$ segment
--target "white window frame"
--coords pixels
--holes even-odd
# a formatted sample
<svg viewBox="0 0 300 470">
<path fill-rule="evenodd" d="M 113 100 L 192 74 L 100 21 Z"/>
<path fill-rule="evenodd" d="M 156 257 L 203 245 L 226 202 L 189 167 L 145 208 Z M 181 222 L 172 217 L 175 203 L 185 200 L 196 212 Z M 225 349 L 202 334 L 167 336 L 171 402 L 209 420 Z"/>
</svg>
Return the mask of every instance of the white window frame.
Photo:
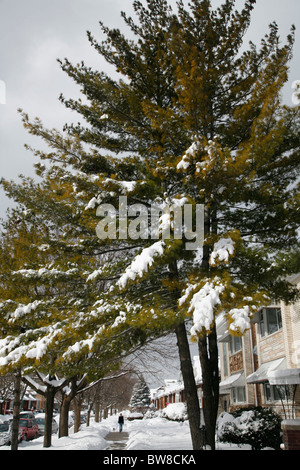
<svg viewBox="0 0 300 470">
<path fill-rule="evenodd" d="M 242 337 L 232 336 L 230 338 L 230 342 L 229 346 L 230 350 L 230 355 L 232 355 L 242 350 L 243 344 L 243 342 Z M 241 343 L 237 345 L 236 342 L 240 342 Z"/>
<path fill-rule="evenodd" d="M 232 391 L 232 397 L 233 403 L 237 404 L 238 403 L 246 403 L 247 398 L 246 397 L 246 388 L 245 386 L 241 386 L 239 387 L 233 387 L 231 391 Z M 240 395 L 241 391 L 242 390 L 242 399 L 240 399 L 241 397 Z"/>
<path fill-rule="evenodd" d="M 272 334 L 276 333 L 282 329 L 282 321 L 281 308 L 279 307 L 268 307 L 261 309 L 259 312 L 259 331 L 261 338 L 263 338 Z M 270 321 L 270 316 L 271 310 L 275 311 L 276 319 L 276 323 L 277 323 L 275 328 L 272 332 L 271 330 Z"/>
</svg>

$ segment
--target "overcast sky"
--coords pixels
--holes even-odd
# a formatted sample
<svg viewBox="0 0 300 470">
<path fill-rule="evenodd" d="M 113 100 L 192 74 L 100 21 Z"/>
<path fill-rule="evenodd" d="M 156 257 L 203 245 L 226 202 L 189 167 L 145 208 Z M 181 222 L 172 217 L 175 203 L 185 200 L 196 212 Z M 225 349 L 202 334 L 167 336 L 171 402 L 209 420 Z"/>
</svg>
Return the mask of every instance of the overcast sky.
<svg viewBox="0 0 300 470">
<path fill-rule="evenodd" d="M 132 12 L 132 0 L 0 0 L 0 80 L 6 84 L 6 101 L 4 105 L 0 85 L 0 177 L 17 180 L 19 174 L 33 175 L 34 156 L 24 149 L 24 144 L 29 143 L 37 148 L 41 145 L 39 139 L 31 137 L 23 128 L 17 109 L 21 108 L 32 117 L 39 116 L 46 127 L 60 129 L 65 122 L 76 122 L 79 118 L 66 109 L 57 99 L 61 92 L 68 98 L 78 96 L 78 88 L 60 68 L 56 59 L 66 57 L 74 63 L 84 60 L 86 64 L 98 69 L 108 71 L 107 65 L 91 46 L 86 36 L 86 31 L 90 30 L 95 36 L 100 38 L 99 19 L 111 27 L 123 28 L 124 24 L 120 11 Z M 291 83 L 300 79 L 300 0 L 258 0 L 247 37 L 258 44 L 268 29 L 268 25 L 275 20 L 278 24 L 283 42 L 293 23 L 296 27 L 296 41 L 290 73 L 290 80 L 284 91 L 284 99 L 287 104 L 291 104 Z M 9 202 L 4 193 L 0 190 L 0 217 L 4 217 Z M 219 6 L 222 0 L 211 0 L 214 6 Z M 236 0 L 237 9 L 244 4 L 243 0 Z M 169 0 L 170 5 L 176 5 L 175 0 Z"/>
</svg>

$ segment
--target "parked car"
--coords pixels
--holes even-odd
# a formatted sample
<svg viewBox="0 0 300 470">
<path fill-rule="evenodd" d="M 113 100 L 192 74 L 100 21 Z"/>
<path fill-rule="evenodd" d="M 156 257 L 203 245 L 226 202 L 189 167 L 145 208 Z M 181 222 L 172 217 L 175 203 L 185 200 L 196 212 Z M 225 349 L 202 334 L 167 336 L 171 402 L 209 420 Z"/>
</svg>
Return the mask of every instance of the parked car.
<svg viewBox="0 0 300 470">
<path fill-rule="evenodd" d="M 0 423 L 0 446 L 6 445 L 10 445 L 12 440 L 12 424 L 9 420 L 4 422 Z M 20 443 L 22 440 L 22 431 L 23 430 L 19 429 L 19 433 L 18 440 Z"/>
<path fill-rule="evenodd" d="M 30 440 L 38 437 L 39 435 L 39 429 L 37 424 L 34 418 L 20 418 L 20 421 L 19 426 L 22 431 L 22 439 L 25 440 Z"/>
<path fill-rule="evenodd" d="M 40 435 L 43 435 L 45 431 L 45 413 L 40 413 L 35 416 L 35 420 L 38 426 Z M 52 433 L 57 433 L 58 431 L 58 425 L 54 418 L 52 420 Z"/>
<path fill-rule="evenodd" d="M 35 418 L 35 414 L 31 411 L 22 411 L 24 412 L 20 412 L 20 418 Z"/>
<path fill-rule="evenodd" d="M 81 424 L 85 424 L 87 421 L 87 415 L 84 413 L 83 412 L 80 416 L 80 422 Z"/>
<path fill-rule="evenodd" d="M 10 429 L 9 422 L 7 421 L 0 423 L 0 444 L 1 446 L 10 444 L 9 443 L 9 433 Z"/>
</svg>

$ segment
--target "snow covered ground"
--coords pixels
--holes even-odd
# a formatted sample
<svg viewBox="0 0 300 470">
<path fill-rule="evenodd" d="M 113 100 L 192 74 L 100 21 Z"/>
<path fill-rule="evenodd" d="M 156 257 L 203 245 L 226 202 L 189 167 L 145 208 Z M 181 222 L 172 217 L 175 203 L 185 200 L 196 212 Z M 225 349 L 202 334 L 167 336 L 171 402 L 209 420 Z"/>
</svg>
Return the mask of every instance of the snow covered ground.
<svg viewBox="0 0 300 470">
<path fill-rule="evenodd" d="M 160 417 L 156 417 L 151 419 L 147 419 L 130 421 L 126 421 L 124 431 L 129 433 L 129 437 L 126 449 L 130 451 L 142 450 L 147 451 L 157 450 L 166 451 L 179 451 L 186 450 L 191 451 L 192 447 L 188 422 L 186 421 L 182 423 L 171 421 Z M 81 429 L 78 433 L 74 434 L 71 427 L 69 436 L 58 439 L 57 435 L 53 435 L 52 440 L 52 446 L 49 448 L 43 448 L 43 437 L 27 442 L 22 442 L 19 446 L 19 450 L 61 450 L 65 451 L 72 450 L 105 450 L 109 447 L 105 437 L 109 432 L 118 429 L 117 423 L 118 415 L 115 415 L 99 423 L 95 423 L 92 418 L 90 426 L 82 425 Z M 239 449 L 237 446 L 223 445 L 218 445 L 218 449 Z M 9 446 L 1 446 L 0 451 L 10 450 Z"/>
</svg>

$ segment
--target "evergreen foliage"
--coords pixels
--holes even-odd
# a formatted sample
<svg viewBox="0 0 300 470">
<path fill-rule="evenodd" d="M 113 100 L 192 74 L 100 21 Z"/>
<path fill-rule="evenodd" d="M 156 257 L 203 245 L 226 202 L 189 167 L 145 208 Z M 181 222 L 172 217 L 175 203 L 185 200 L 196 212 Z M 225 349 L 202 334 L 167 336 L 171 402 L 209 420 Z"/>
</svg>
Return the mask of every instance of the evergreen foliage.
<svg viewBox="0 0 300 470">
<path fill-rule="evenodd" d="M 145 411 L 145 409 L 148 409 L 151 403 L 150 392 L 150 390 L 147 384 L 144 380 L 141 380 L 134 386 L 132 395 L 130 400 L 129 407 L 134 411 Z"/>
<path fill-rule="evenodd" d="M 294 27 L 283 45 L 276 24 L 272 23 L 259 48 L 250 42 L 248 50 L 242 50 L 244 36 L 250 23 L 255 0 L 246 0 L 241 11 L 234 10 L 235 0 L 227 0 L 214 11 L 209 0 L 192 0 L 188 8 L 179 0 L 176 14 L 165 0 L 148 0 L 143 4 L 136 0 L 133 4 L 136 19 L 121 14 L 134 39 L 129 39 L 119 30 L 100 25 L 104 40 L 99 42 L 88 32 L 89 42 L 118 73 L 118 80 L 86 66 L 84 62 L 74 65 L 67 59 L 60 61 L 61 68 L 81 87 L 83 99 L 59 98 L 65 106 L 78 113 L 84 123 L 66 124 L 62 132 L 46 129 L 39 119 L 32 120 L 22 111 L 23 123 L 30 133 L 40 137 L 47 143 L 49 151 L 32 150 L 39 160 L 35 165 L 40 183 L 24 177 L 21 183 L 2 181 L 5 192 L 27 210 L 19 215 L 22 227 L 26 227 L 27 260 L 16 257 L 16 267 L 6 269 L 1 275 L 1 299 L 0 322 L 9 324 L 0 341 L 0 365 L 8 369 L 18 367 L 50 367 L 63 373 L 76 372 L 94 374 L 101 360 L 103 367 L 149 339 L 173 329 L 178 332 L 186 318 L 193 318 L 192 336 L 199 344 L 203 377 L 206 384 L 205 401 L 214 396 L 214 411 L 207 414 L 205 421 L 215 423 L 218 396 L 217 359 L 213 365 L 206 356 L 209 349 L 211 360 L 216 354 L 215 317 L 223 312 L 231 334 L 241 335 L 248 329 L 254 312 L 274 298 L 292 302 L 298 294 L 288 280 L 288 275 L 299 271 L 299 105 L 288 107 L 281 104 L 281 91 L 288 78 L 288 68 L 294 41 Z M 185 234 L 179 239 L 175 236 L 172 216 L 160 219 L 159 240 L 138 236 L 131 238 L 122 233 L 121 219 L 115 219 L 116 238 L 107 230 L 107 237 L 101 240 L 96 236 L 99 219 L 96 209 L 102 203 L 118 209 L 120 195 L 127 198 L 126 210 L 133 217 L 155 204 L 163 211 L 166 206 L 202 205 L 204 209 L 204 247 L 193 251 L 185 250 Z M 15 250 L 21 250 L 24 234 L 18 231 Z M 172 237 L 162 239 L 166 228 Z M 141 219 L 129 221 L 137 228 Z M 8 251 L 4 248 L 1 256 L 6 260 Z"/>
</svg>

